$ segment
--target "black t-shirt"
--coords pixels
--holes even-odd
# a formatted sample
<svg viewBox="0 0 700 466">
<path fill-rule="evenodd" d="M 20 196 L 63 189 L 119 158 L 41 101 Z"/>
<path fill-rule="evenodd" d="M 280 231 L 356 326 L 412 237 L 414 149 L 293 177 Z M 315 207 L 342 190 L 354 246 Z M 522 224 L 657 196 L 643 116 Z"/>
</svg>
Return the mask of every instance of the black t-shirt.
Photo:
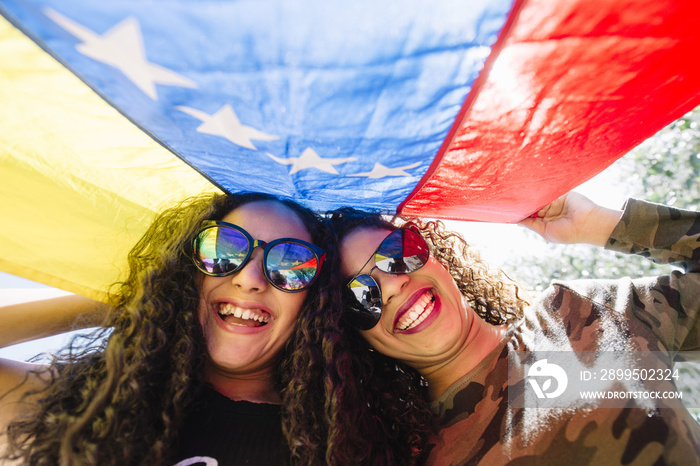
<svg viewBox="0 0 700 466">
<path fill-rule="evenodd" d="M 239 465 L 281 465 L 288 464 L 290 455 L 281 427 L 280 405 L 276 405 L 243 401 L 234 401 L 208 387 L 198 401 L 187 419 L 178 441 L 175 464 L 179 466 L 200 465 L 210 466 Z"/>
</svg>

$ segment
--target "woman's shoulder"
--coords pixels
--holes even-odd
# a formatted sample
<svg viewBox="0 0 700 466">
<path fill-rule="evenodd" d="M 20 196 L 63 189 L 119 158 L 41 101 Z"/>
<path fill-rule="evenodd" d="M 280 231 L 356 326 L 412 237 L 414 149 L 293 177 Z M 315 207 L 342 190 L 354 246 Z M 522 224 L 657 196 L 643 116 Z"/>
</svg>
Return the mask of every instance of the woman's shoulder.
<svg viewBox="0 0 700 466">
<path fill-rule="evenodd" d="M 32 393 L 46 386 L 47 381 L 51 378 L 48 365 L 17 361 L 6 359 L 0 359 L 0 425 L 4 428 L 16 417 L 26 410 L 27 408 L 39 395 Z"/>
</svg>

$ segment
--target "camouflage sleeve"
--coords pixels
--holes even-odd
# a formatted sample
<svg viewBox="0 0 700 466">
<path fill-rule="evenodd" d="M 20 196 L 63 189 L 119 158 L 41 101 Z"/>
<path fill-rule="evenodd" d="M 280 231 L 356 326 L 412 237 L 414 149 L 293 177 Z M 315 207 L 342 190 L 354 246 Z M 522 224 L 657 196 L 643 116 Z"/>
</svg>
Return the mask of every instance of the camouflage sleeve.
<svg viewBox="0 0 700 466">
<path fill-rule="evenodd" d="M 700 213 L 631 199 L 626 204 L 623 215 L 608 241 L 606 248 L 620 252 L 640 255 L 658 263 L 670 263 L 682 268 L 685 272 L 675 271 L 666 276 L 652 277 L 630 280 L 632 299 L 620 299 L 620 306 L 630 308 L 636 319 L 642 322 L 658 336 L 670 349 L 685 351 L 700 351 Z"/>
<path fill-rule="evenodd" d="M 700 212 L 688 211 L 634 199 L 629 199 L 626 204 L 623 215 L 604 248 L 619 252 L 641 255 L 657 263 L 670 263 L 682 268 L 687 272 L 700 272 Z"/>
</svg>

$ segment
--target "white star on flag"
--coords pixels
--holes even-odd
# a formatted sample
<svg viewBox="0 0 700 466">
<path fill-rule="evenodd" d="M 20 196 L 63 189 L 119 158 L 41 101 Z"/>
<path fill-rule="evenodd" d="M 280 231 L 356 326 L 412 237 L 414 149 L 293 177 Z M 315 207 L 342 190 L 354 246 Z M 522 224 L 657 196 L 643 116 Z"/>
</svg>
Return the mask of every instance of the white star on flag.
<svg viewBox="0 0 700 466">
<path fill-rule="evenodd" d="M 408 173 L 405 170 L 414 168 L 420 165 L 420 161 L 403 167 L 389 168 L 379 163 L 375 163 L 375 164 L 371 172 L 366 172 L 348 175 L 358 177 L 363 176 L 372 179 L 376 179 L 386 177 L 397 177 L 401 176 L 408 177 L 413 176 Z"/>
<path fill-rule="evenodd" d="M 312 148 L 306 148 L 299 157 L 283 158 L 276 157 L 269 153 L 265 154 L 278 163 L 286 165 L 293 165 L 289 173 L 292 174 L 305 169 L 314 168 L 333 174 L 339 174 L 334 165 L 340 164 L 355 160 L 355 157 L 328 159 L 321 158 Z"/>
<path fill-rule="evenodd" d="M 148 61 L 145 54 L 145 49 L 139 23 L 135 18 L 128 18 L 120 22 L 101 36 L 64 16 L 50 8 L 45 8 L 44 13 L 60 26 L 83 42 L 75 47 L 80 53 L 93 59 L 117 68 L 141 90 L 153 100 L 158 100 L 155 84 L 169 85 L 192 88 L 198 87 L 194 82 L 168 69 Z"/>
<path fill-rule="evenodd" d="M 250 139 L 268 141 L 279 139 L 279 137 L 258 130 L 252 127 L 242 124 L 231 106 L 226 104 L 211 116 L 205 112 L 193 108 L 182 106 L 175 107 L 185 113 L 198 119 L 203 122 L 197 129 L 198 132 L 222 137 L 239 146 L 257 151 L 257 149 Z"/>
</svg>

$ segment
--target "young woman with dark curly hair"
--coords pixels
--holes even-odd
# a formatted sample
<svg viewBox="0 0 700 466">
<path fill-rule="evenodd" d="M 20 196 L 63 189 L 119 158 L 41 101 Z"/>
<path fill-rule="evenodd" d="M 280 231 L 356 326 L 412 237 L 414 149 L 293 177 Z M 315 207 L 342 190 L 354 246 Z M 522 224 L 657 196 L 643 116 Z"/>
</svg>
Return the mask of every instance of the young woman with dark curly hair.
<svg viewBox="0 0 700 466">
<path fill-rule="evenodd" d="M 429 464 L 696 464 L 700 458 L 700 428 L 678 398 L 627 398 L 617 404 L 585 404 L 569 392 L 554 405 L 542 405 L 538 394 L 553 402 L 567 388 L 562 366 L 532 359 L 537 351 L 554 352 L 578 370 L 568 375 L 574 389 L 619 390 L 619 381 L 602 381 L 607 364 L 624 363 L 622 374 L 654 370 L 673 375 L 673 356 L 700 348 L 700 214 L 634 200 L 628 201 L 624 211 L 602 208 L 577 193 L 569 193 L 521 223 L 553 242 L 588 243 L 621 252 L 636 253 L 663 263 L 673 262 L 686 270 L 666 276 L 636 279 L 557 282 L 531 304 L 520 297 L 517 285 L 496 269 L 488 268 L 458 234 L 446 232 L 438 222 L 388 222 L 379 215 L 345 208 L 330 213 L 329 223 L 337 238 L 341 263 L 334 273 L 336 286 L 344 289 L 345 306 L 339 325 L 343 328 L 342 349 L 353 364 L 337 368 L 339 378 L 356 376 L 368 394 L 358 406 L 358 417 L 373 419 L 390 431 L 422 431 L 432 411 L 434 434 L 428 442 L 417 438 L 417 446 L 424 449 Z M 657 393 L 676 394 L 673 382 L 666 379 L 654 387 Z M 649 388 L 639 379 L 626 381 L 626 395 L 633 388 Z M 587 382 L 573 383 L 573 375 L 588 372 Z M 402 383 L 394 383 L 394 374 L 401 373 Z M 409 396 L 424 389 L 424 397 Z M 396 409 L 405 411 L 396 418 Z"/>
<path fill-rule="evenodd" d="M 355 459 L 352 427 L 346 435 L 341 408 L 335 402 L 335 388 L 325 380 L 325 358 L 333 356 L 324 332 L 332 303 L 325 274 L 319 274 L 324 260 L 324 231 L 319 216 L 294 202 L 269 195 L 253 193 L 234 195 L 218 195 L 192 200 L 161 214 L 128 256 L 130 273 L 105 306 L 77 296 L 7 307 L 0 312 L 0 343 L 6 345 L 101 323 L 86 346 L 83 341 L 57 356 L 48 366 L 4 360 L 0 362 L 0 417 L 6 427 L 7 459 L 26 464 L 120 464 L 342 464 Z M 372 457 L 393 457 L 380 441 Z"/>
</svg>

